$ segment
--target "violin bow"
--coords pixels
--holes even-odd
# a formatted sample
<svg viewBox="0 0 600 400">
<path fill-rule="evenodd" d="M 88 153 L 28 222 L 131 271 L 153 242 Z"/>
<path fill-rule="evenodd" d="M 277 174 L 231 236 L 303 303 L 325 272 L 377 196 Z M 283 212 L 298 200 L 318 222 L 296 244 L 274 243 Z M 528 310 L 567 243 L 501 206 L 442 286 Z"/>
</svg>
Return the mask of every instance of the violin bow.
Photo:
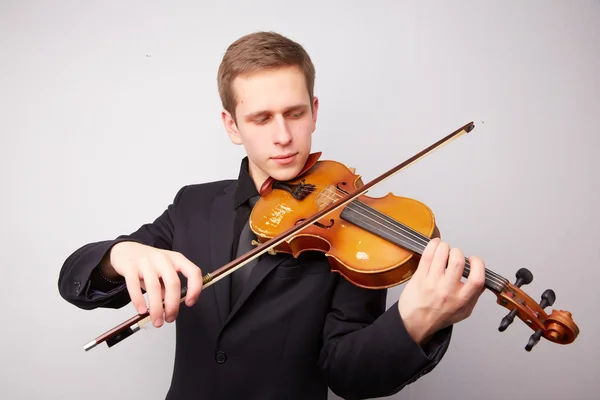
<svg viewBox="0 0 600 400">
<path fill-rule="evenodd" d="M 279 235 L 257 246 L 250 251 L 212 272 L 205 274 L 202 279 L 202 289 L 209 287 L 223 278 L 286 241 L 290 236 L 299 232 L 316 222 L 328 214 L 350 202 L 357 197 L 365 193 L 374 186 L 382 182 L 453 140 L 474 130 L 474 122 L 470 122 L 449 134 L 368 183 L 363 185 L 347 195 L 325 207 L 311 217 L 296 225 Z M 107 346 L 111 347 L 140 330 L 142 326 L 150 321 L 149 310 L 142 314 L 138 314 L 109 330 L 84 345 L 84 350 L 88 351 L 105 341 Z M 522 317 L 523 310 L 516 302 L 514 296 L 510 298 L 503 293 L 498 302 L 508 308 L 507 304 L 511 306 L 511 313 L 503 321 L 500 331 L 504 330 L 520 310 L 519 316 Z M 565 325 L 569 325 L 568 317 L 556 318 L 548 322 L 560 325 L 557 329 Z M 543 331 L 540 327 L 532 336 L 535 342 L 541 337 Z M 529 297 L 518 289 L 519 283 L 516 288 L 510 285 L 519 295 L 520 299 Z M 184 301 L 187 291 L 187 287 L 182 287 L 180 303 Z M 575 337 L 567 339 L 571 342 Z M 537 316 L 541 315 L 538 310 Z"/>
<path fill-rule="evenodd" d="M 384 181 L 452 140 L 472 131 L 475 123 L 470 122 L 394 167 L 371 181 L 345 196 L 339 201 L 330 204 L 311 217 L 292 227 L 278 236 L 258 245 L 253 249 L 216 270 L 205 274 L 202 279 L 202 290 L 212 285 L 258 257 L 269 251 L 285 241 L 292 235 L 301 231 L 331 212 L 345 205 L 357 197 L 368 191 L 371 187 Z M 86 352 L 106 341 L 109 348 L 140 330 L 142 326 L 150 322 L 149 310 L 144 313 L 136 315 L 102 334 L 83 346 Z M 187 292 L 187 285 L 181 289 L 180 303 L 184 302 Z"/>
</svg>

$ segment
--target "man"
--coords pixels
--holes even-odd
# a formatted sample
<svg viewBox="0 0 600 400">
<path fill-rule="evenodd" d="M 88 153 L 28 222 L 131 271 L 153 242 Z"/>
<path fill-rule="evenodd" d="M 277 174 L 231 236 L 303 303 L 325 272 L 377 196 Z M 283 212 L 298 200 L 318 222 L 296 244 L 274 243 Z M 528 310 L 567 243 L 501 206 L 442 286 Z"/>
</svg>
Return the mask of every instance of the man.
<svg viewBox="0 0 600 400">
<path fill-rule="evenodd" d="M 228 48 L 218 72 L 218 86 L 223 105 L 222 121 L 232 143 L 244 146 L 248 157 L 243 158 L 238 179 L 189 185 L 180 189 L 171 205 L 152 223 L 145 224 L 132 234 L 84 245 L 67 259 L 60 273 L 59 290 L 64 299 L 83 309 L 124 307 L 130 300 L 141 314 L 149 308 L 154 326 L 177 320 L 175 365 L 167 399 L 211 399 L 326 399 L 328 386 L 339 396 L 350 399 L 390 396 L 436 367 L 448 347 L 453 324 L 469 316 L 484 286 L 483 261 L 472 256 L 469 280 L 460 282 L 464 261 L 463 253 L 436 239 L 430 242 L 412 279 L 408 282 L 396 304 L 386 310 L 386 291 L 362 289 L 331 272 L 324 255 L 312 251 L 297 258 L 284 254 L 264 255 L 256 265 L 247 265 L 202 292 L 202 274 L 218 268 L 252 248 L 252 236 L 247 223 L 252 204 L 257 200 L 262 183 L 269 177 L 286 181 L 300 173 L 311 151 L 311 138 L 315 128 L 320 103 L 313 93 L 315 70 L 310 58 L 301 45 L 277 33 L 260 32 L 241 37 Z M 189 285 L 184 306 L 178 304 L 182 284 Z M 148 305 L 143 298 L 143 290 L 148 294 Z"/>
</svg>

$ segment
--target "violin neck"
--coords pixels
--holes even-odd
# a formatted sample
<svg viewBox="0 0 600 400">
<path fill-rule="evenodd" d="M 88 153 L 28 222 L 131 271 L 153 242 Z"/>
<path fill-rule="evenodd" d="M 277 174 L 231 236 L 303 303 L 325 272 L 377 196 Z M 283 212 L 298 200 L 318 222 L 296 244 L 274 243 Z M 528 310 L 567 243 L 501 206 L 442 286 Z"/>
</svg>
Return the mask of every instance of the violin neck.
<svg viewBox="0 0 600 400">
<path fill-rule="evenodd" d="M 360 227 L 365 230 L 409 251 L 422 255 L 427 245 L 431 239 L 417 231 L 381 212 L 365 203 L 358 200 L 352 200 L 344 209 L 339 217 Z M 486 268 L 485 271 L 485 287 L 490 290 L 496 292 L 502 292 L 510 282 L 505 278 L 494 272 Z M 466 278 L 470 275 L 470 264 L 468 258 L 465 257 L 465 266 L 462 276 Z"/>
</svg>

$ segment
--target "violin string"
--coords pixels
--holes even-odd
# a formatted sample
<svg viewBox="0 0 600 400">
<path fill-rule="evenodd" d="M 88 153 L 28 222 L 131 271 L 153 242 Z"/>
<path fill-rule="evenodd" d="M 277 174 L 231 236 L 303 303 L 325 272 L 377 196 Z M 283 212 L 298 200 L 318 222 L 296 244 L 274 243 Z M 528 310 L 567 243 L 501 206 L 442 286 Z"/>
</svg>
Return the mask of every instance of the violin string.
<svg viewBox="0 0 600 400">
<path fill-rule="evenodd" d="M 359 208 L 366 210 L 370 214 L 387 221 L 392 225 L 392 229 L 396 227 L 400 228 L 403 232 L 407 232 L 412 238 L 405 236 L 407 239 L 417 241 L 422 247 L 422 251 L 424 248 L 431 239 L 396 220 L 366 204 L 359 201 L 354 201 L 350 203 L 355 205 Z M 486 275 L 498 283 L 508 284 L 508 280 L 500 275 L 486 268 Z M 468 258 L 465 258 L 466 268 L 470 273 L 470 264 Z M 394 233 L 399 233 L 394 230 L 393 229 Z M 340 198 L 343 197 L 338 195 Z"/>
<path fill-rule="evenodd" d="M 362 217 L 372 220 L 375 225 L 375 229 L 381 230 L 380 226 L 388 231 L 398 235 L 411 242 L 420 246 L 422 251 L 431 239 L 382 213 L 368 205 L 358 201 L 351 201 L 347 207 L 355 212 Z M 495 284 L 498 290 L 502 290 L 508 282 L 505 278 L 486 268 L 486 279 Z M 328 186 L 325 190 L 321 191 L 321 195 L 326 191 L 337 197 L 337 198 L 324 194 L 325 197 L 333 201 L 345 197 L 332 191 L 333 189 L 345 194 L 341 189 Z M 469 261 L 465 256 L 465 271 L 470 273 L 470 265 Z M 303 191 L 308 191 L 313 192 L 314 186 L 312 188 L 300 189 Z M 371 214 L 377 218 L 376 220 L 366 214 Z M 359 209 L 367 211 L 365 213 L 358 211 Z M 393 226 L 387 226 L 384 222 L 387 222 Z M 394 229 L 398 227 L 401 231 Z"/>
<path fill-rule="evenodd" d="M 386 221 L 393 227 L 386 227 L 391 231 L 395 233 L 400 233 L 395 228 L 399 228 L 404 234 L 405 238 L 421 245 L 421 249 L 422 251 L 431 239 L 396 220 L 374 208 L 366 204 L 359 201 L 351 202 L 355 207 L 368 211 L 366 212 L 384 221 Z M 500 285 L 499 289 L 502 289 L 504 285 L 510 283 L 506 279 L 493 271 L 486 268 L 485 270 L 486 276 L 489 280 Z M 465 271 L 470 272 L 470 261 L 465 256 Z M 366 216 L 364 213 L 362 216 Z"/>
<path fill-rule="evenodd" d="M 382 213 L 366 204 L 358 201 L 355 203 L 354 201 L 348 204 L 348 208 L 352 210 L 362 217 L 368 218 L 376 225 L 371 227 L 377 230 L 392 232 L 399 235 L 409 241 L 417 244 L 421 246 L 420 249 L 423 250 L 430 238 L 427 237 Z M 495 285 L 497 290 L 502 290 L 504 286 L 509 283 L 506 279 L 500 276 L 489 269 L 485 269 L 486 273 L 486 279 L 491 283 Z M 387 226 L 383 223 L 357 210 L 361 208 L 377 218 L 392 224 L 392 227 Z M 469 260 L 465 257 L 465 271 L 470 273 L 470 265 Z M 400 232 L 393 228 L 400 228 L 404 233 Z M 339 198 L 344 197 L 338 195 Z M 330 197 L 327 198 L 334 200 Z"/>
</svg>

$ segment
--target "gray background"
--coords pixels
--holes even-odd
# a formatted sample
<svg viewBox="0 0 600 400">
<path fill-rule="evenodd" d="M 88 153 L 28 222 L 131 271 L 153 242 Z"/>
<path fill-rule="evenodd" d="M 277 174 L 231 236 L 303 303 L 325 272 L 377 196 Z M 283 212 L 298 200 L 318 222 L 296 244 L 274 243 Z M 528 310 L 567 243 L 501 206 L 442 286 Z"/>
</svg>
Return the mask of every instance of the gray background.
<svg viewBox="0 0 600 400">
<path fill-rule="evenodd" d="M 557 291 L 556 308 L 570 310 L 581 330 L 580 339 L 566 347 L 542 340 L 531 354 L 523 351 L 531 331 L 518 320 L 503 334 L 496 329 L 505 312 L 486 291 L 471 318 L 457 325 L 451 347 L 438 369 L 392 398 L 397 399 L 593 399 L 600 390 L 598 344 L 599 211 L 597 160 L 600 101 L 600 3 L 596 1 L 436 1 L 316 1 L 288 2 L 259 0 L 250 2 L 148 1 L 2 1 L 0 5 L 1 248 L 3 317 L 2 321 L 0 397 L 4 399 L 163 399 L 171 377 L 174 325 L 148 329 L 110 349 L 103 346 L 86 353 L 81 345 L 133 315 L 134 309 L 82 311 L 61 300 L 56 283 L 63 260 L 82 244 L 128 233 L 159 215 L 181 185 L 236 176 L 242 149 L 230 144 L 221 123 L 215 72 L 228 43 L 254 30 L 276 30 L 304 44 L 315 61 L 321 110 L 313 147 L 325 156 L 354 166 L 367 182 L 470 120 L 477 128 L 370 191 L 373 196 L 393 193 L 418 199 L 432 208 L 446 240 L 468 253 L 484 257 L 488 267 L 512 280 L 518 267 L 530 267 L 536 278 L 525 290 L 536 300 L 547 287 Z M 389 305 L 399 297 L 402 286 L 390 290 Z"/>
</svg>

